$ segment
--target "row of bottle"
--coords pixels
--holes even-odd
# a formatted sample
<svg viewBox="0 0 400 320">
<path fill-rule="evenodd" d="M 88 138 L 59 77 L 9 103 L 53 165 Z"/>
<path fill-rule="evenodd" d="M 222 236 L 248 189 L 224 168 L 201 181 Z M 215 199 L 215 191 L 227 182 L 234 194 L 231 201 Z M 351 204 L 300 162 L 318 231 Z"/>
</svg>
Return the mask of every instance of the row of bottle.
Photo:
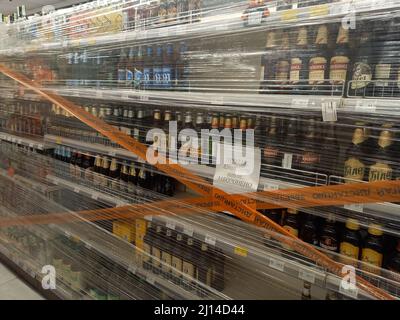
<svg viewBox="0 0 400 320">
<path fill-rule="evenodd" d="M 83 154 L 78 151 L 72 149 L 64 146 L 58 146 L 54 149 L 52 157 L 70 165 L 68 171 L 69 177 L 75 177 L 79 180 L 82 179 L 98 185 L 126 192 L 136 192 L 135 186 L 154 191 L 171 197 L 174 195 L 176 187 L 176 181 L 170 177 L 158 174 L 152 169 L 147 168 L 143 163 L 139 168 L 133 163 L 130 164 L 126 161 L 119 163 L 116 158 L 110 159 L 106 156 Z M 65 168 L 60 169 L 65 171 Z"/>
<path fill-rule="evenodd" d="M 171 90 L 174 88 L 182 90 L 188 87 L 189 68 L 186 57 L 187 53 L 187 46 L 185 42 L 173 43 L 131 47 L 127 48 L 116 49 L 109 51 L 90 51 L 86 49 L 82 51 L 69 52 L 59 56 L 57 61 L 58 77 L 61 80 L 65 80 L 67 86 L 116 86 L 140 89 L 162 89 Z"/>
<path fill-rule="evenodd" d="M 266 167 L 276 174 L 281 173 L 286 169 L 291 169 L 345 177 L 347 182 L 365 180 L 369 181 L 388 180 L 396 179 L 399 174 L 395 159 L 398 152 L 398 139 L 396 135 L 398 130 L 394 123 L 375 124 L 359 121 L 352 123 L 347 121 L 331 122 L 321 122 L 314 118 L 292 117 L 288 118 L 274 114 L 259 116 L 248 114 L 197 112 L 195 118 L 193 112 L 187 112 L 183 115 L 180 111 L 165 110 L 163 114 L 160 109 L 154 109 L 152 117 L 148 109 L 134 108 L 127 106 L 85 106 L 85 110 L 116 127 L 121 131 L 143 143 L 154 144 L 146 141 L 147 132 L 151 129 L 156 128 L 162 129 L 168 136 L 170 121 L 176 121 L 178 133 L 183 129 L 194 129 L 200 134 L 202 129 L 230 130 L 233 138 L 233 129 L 242 129 L 241 141 L 242 145 L 246 144 L 245 130 L 254 129 L 255 140 L 253 145 L 262 149 L 262 163 L 272 167 Z M 78 129 L 77 121 L 71 121 L 68 115 L 55 108 L 51 120 L 51 125 L 48 129 L 49 133 L 54 135 L 76 139 L 91 143 L 95 142 L 119 147 L 95 131 L 91 131 L 84 128 Z M 215 157 L 215 149 L 212 144 L 213 135 L 211 133 L 208 154 L 211 165 Z M 290 154 L 290 162 L 282 163 Z M 199 155 L 205 156 L 205 150 L 200 150 Z"/>
<path fill-rule="evenodd" d="M 358 261 L 361 261 L 360 268 L 365 271 L 380 274 L 380 268 L 384 267 L 396 273 L 400 274 L 400 239 L 397 240 L 397 246 L 394 251 L 388 251 L 388 245 L 385 241 L 382 226 L 370 223 L 367 234 L 361 229 L 358 221 L 351 218 L 347 220 L 345 226 L 336 222 L 333 214 L 329 214 L 328 218 L 323 221 L 313 215 L 302 213 L 294 209 L 288 209 L 286 210 L 266 210 L 263 212 L 266 216 L 282 226 L 289 232 L 302 240 L 315 246 L 318 246 L 330 252 L 340 253 L 339 261 L 344 264 L 358 266 Z M 284 245 L 284 248 L 290 250 L 290 247 Z M 398 274 L 395 278 L 400 279 Z"/>
<path fill-rule="evenodd" d="M 207 286 L 220 291 L 224 290 L 225 274 L 224 268 L 225 259 L 221 250 L 204 242 L 201 242 L 194 238 L 154 223 L 148 222 L 145 234 L 143 238 L 143 254 L 139 254 L 143 268 L 161 276 L 190 291 L 195 291 L 198 295 L 203 296 L 207 295 L 203 287 L 196 284 L 197 281 Z"/>
<path fill-rule="evenodd" d="M 262 80 L 266 80 L 261 87 L 262 92 L 281 93 L 297 91 L 309 94 L 313 91 L 317 94 L 329 93 L 342 90 L 342 86 L 347 80 L 352 81 L 349 91 L 349 95 L 397 96 L 400 92 L 397 80 L 399 67 L 396 59 L 398 48 L 400 44 L 397 39 L 400 33 L 399 20 L 394 19 L 365 23 L 360 22 L 355 29 L 334 25 L 303 26 L 294 30 L 292 29 L 276 31 L 272 30 L 267 33 L 266 51 L 263 57 L 262 66 Z M 332 34 L 337 35 L 335 44 L 331 44 L 333 39 Z M 370 80 L 375 80 L 374 84 Z"/>
</svg>

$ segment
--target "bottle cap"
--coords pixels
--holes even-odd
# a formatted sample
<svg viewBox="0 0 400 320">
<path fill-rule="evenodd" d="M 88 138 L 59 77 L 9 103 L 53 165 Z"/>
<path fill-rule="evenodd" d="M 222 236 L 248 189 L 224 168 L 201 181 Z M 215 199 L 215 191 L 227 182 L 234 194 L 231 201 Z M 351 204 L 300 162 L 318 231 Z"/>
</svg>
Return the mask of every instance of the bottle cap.
<svg viewBox="0 0 400 320">
<path fill-rule="evenodd" d="M 376 224 L 372 224 L 369 226 L 368 233 L 376 236 L 382 236 L 383 234 L 382 227 L 380 225 Z"/>
<path fill-rule="evenodd" d="M 358 221 L 355 219 L 351 219 L 351 218 L 347 220 L 346 224 L 346 228 L 354 231 L 358 231 L 360 228 Z"/>
</svg>

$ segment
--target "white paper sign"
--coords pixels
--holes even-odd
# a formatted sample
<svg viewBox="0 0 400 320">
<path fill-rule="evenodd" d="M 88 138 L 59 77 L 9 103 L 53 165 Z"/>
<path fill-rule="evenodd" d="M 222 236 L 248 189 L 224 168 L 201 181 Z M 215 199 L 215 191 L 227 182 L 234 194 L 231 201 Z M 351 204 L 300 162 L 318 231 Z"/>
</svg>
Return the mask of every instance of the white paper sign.
<svg viewBox="0 0 400 320">
<path fill-rule="evenodd" d="M 217 163 L 213 183 L 217 187 L 230 194 L 250 192 L 253 191 L 257 191 L 259 185 L 261 164 L 261 152 L 259 148 L 253 148 L 249 147 L 237 148 L 231 145 L 217 144 Z"/>
</svg>

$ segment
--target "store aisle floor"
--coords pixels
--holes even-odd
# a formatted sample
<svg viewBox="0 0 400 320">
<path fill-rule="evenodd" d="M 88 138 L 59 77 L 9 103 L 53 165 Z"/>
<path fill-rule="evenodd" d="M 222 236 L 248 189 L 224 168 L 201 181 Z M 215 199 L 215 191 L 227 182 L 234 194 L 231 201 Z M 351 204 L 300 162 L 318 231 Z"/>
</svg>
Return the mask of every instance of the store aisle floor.
<svg viewBox="0 0 400 320">
<path fill-rule="evenodd" d="M 43 300 L 44 298 L 21 280 L 12 272 L 6 267 L 0 263 L 0 300 Z"/>
</svg>

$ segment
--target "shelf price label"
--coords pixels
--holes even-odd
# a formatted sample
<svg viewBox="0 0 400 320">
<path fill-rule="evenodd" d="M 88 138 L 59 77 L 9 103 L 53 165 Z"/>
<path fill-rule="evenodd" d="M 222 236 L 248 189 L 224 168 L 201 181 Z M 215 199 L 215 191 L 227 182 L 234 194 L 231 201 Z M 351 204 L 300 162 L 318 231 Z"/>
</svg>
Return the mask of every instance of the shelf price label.
<svg viewBox="0 0 400 320">
<path fill-rule="evenodd" d="M 173 221 L 167 221 L 166 224 L 166 226 L 168 229 L 175 230 L 176 225 L 175 224 Z"/>
<path fill-rule="evenodd" d="M 234 248 L 234 253 L 239 256 L 243 257 L 247 257 L 248 253 L 248 250 L 245 248 L 237 246 L 237 247 Z"/>
<path fill-rule="evenodd" d="M 293 155 L 294 154 L 286 153 L 285 152 L 282 162 L 282 167 L 285 169 L 292 169 Z"/>
<path fill-rule="evenodd" d="M 96 90 L 96 98 L 103 98 L 103 92 L 100 90 Z"/>
<path fill-rule="evenodd" d="M 284 270 L 284 264 L 283 262 L 273 258 L 270 258 L 269 264 L 269 268 L 270 267 L 276 270 L 281 271 L 283 272 Z"/>
<path fill-rule="evenodd" d="M 91 198 L 91 199 L 96 200 L 98 200 L 99 196 L 100 195 L 96 193 L 92 193 Z"/>
<path fill-rule="evenodd" d="M 303 280 L 312 284 L 316 283 L 315 282 L 315 274 L 312 272 L 301 269 L 299 271 L 299 279 Z"/>
<path fill-rule="evenodd" d="M 190 227 L 186 226 L 185 226 L 183 230 L 183 233 L 190 237 L 192 237 L 194 233 L 194 229 Z"/>
<path fill-rule="evenodd" d="M 322 107 L 322 117 L 324 122 L 336 122 L 337 120 L 337 113 L 338 101 L 336 100 L 327 99 L 323 99 L 321 103 Z"/>
<path fill-rule="evenodd" d="M 297 108 L 304 108 L 308 107 L 309 101 L 309 99 L 305 98 L 295 98 L 293 99 L 292 100 L 292 107 Z"/>
<path fill-rule="evenodd" d="M 75 187 L 74 190 L 75 193 L 80 193 L 80 188 L 79 187 Z"/>
<path fill-rule="evenodd" d="M 257 25 L 261 24 L 262 18 L 262 12 L 260 11 L 256 12 L 253 12 L 249 13 L 248 18 L 248 25 Z"/>
<path fill-rule="evenodd" d="M 210 235 L 206 234 L 205 239 L 205 243 L 206 243 L 212 246 L 215 246 L 216 242 L 216 238 Z"/>
<path fill-rule="evenodd" d="M 265 183 L 263 189 L 264 191 L 268 191 L 279 190 L 279 186 L 278 184 L 270 183 Z"/>
</svg>

